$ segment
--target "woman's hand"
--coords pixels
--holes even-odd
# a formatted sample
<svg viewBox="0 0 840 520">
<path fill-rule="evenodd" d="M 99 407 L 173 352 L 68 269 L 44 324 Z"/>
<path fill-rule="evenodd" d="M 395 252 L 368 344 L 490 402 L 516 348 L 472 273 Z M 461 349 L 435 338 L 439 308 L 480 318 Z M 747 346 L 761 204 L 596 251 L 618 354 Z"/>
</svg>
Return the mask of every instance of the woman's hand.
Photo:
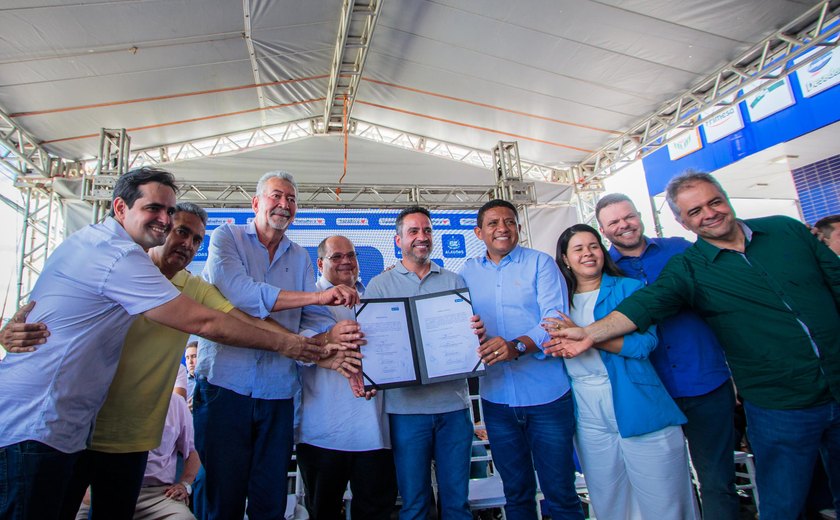
<svg viewBox="0 0 840 520">
<path fill-rule="evenodd" d="M 571 328 L 578 328 L 578 325 L 567 315 L 557 310 L 558 317 L 548 317 L 543 320 L 542 325 L 543 329 L 553 338 L 559 337 L 559 331 Z"/>
</svg>

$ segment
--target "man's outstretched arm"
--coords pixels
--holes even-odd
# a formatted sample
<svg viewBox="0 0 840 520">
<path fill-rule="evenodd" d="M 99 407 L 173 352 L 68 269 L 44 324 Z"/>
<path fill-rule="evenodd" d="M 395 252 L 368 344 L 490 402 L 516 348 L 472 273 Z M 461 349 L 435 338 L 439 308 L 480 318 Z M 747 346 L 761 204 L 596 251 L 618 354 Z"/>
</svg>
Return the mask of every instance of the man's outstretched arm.
<svg viewBox="0 0 840 520">
<path fill-rule="evenodd" d="M 547 327 L 551 339 L 543 345 L 545 354 L 549 354 L 555 357 L 574 357 L 594 346 L 625 335 L 636 330 L 636 325 L 620 312 L 614 311 L 605 317 L 585 327 L 570 327 L 566 328 L 561 326 Z"/>
<path fill-rule="evenodd" d="M 145 312 L 144 316 L 158 323 L 190 334 L 194 334 L 224 344 L 273 351 L 296 360 L 311 362 L 321 359 L 327 352 L 316 339 L 306 338 L 295 334 L 269 331 L 210 308 L 203 306 L 186 296 L 180 294 L 177 298 Z"/>
</svg>

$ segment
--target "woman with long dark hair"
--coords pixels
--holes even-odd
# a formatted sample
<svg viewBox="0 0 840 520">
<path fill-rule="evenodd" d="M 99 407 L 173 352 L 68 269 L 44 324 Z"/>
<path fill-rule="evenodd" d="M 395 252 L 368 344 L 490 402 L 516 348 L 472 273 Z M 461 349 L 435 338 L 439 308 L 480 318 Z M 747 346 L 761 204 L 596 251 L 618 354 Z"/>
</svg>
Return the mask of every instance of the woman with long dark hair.
<svg viewBox="0 0 840 520">
<path fill-rule="evenodd" d="M 597 517 L 611 520 L 624 519 L 684 520 L 698 518 L 691 482 L 685 443 L 680 425 L 687 421 L 667 392 L 647 357 L 657 343 L 656 331 L 652 328 L 643 333 L 637 332 L 600 344 L 574 357 L 564 357 L 575 400 L 577 421 L 575 444 Z M 547 320 L 545 325 L 550 334 L 566 327 L 585 326 L 607 315 L 626 297 L 643 286 L 641 281 L 624 277 L 607 252 L 597 231 L 588 225 L 577 224 L 564 231 L 557 242 L 556 261 L 568 284 L 570 296 L 570 315 Z"/>
</svg>

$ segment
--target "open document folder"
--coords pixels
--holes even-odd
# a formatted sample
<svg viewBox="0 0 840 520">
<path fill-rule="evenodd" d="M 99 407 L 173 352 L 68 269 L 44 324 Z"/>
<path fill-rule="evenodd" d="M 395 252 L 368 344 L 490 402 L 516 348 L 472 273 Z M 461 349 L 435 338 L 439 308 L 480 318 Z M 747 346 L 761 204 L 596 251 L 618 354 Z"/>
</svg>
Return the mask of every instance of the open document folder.
<svg viewBox="0 0 840 520">
<path fill-rule="evenodd" d="M 479 341 L 472 328 L 471 318 L 474 314 L 467 288 L 405 298 L 362 299 L 356 310 L 356 319 L 365 335 L 366 345 L 362 347 L 363 358 L 363 372 L 366 389 L 379 389 L 410 386 L 471 377 L 484 374 L 485 368 L 477 352 Z"/>
</svg>

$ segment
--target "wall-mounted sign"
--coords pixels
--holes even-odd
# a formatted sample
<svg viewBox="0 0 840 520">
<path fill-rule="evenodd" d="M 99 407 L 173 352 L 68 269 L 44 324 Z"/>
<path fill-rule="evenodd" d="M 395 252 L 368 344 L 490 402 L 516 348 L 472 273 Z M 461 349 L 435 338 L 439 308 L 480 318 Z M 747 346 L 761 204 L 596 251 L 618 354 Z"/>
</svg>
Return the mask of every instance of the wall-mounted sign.
<svg viewBox="0 0 840 520">
<path fill-rule="evenodd" d="M 712 116 L 711 114 L 721 108 L 719 105 L 702 112 L 701 115 L 702 125 L 707 143 L 715 142 L 743 128 L 744 124 L 738 104 L 730 104 L 722 111 Z M 731 103 L 734 99 L 734 95 L 724 101 Z"/>
<path fill-rule="evenodd" d="M 807 98 L 812 96 L 840 83 L 840 51 L 836 50 L 832 50 L 796 71 L 796 74 L 803 96 Z M 793 62 L 798 63 L 818 52 L 819 48 L 806 54 Z M 836 42 L 838 38 L 836 35 L 828 40 L 830 42 Z"/>
<path fill-rule="evenodd" d="M 669 154 L 671 160 L 676 160 L 701 149 L 702 145 L 698 127 L 687 130 L 683 128 L 678 128 L 667 133 L 665 138 L 670 139 L 676 135 L 675 139 L 669 142 L 667 146 Z"/>
<path fill-rule="evenodd" d="M 757 89 L 749 96 L 745 100 L 746 107 L 751 121 L 755 122 L 791 106 L 795 102 L 791 88 L 787 78 L 783 78 L 776 80 L 760 80 L 756 83 Z"/>
</svg>

